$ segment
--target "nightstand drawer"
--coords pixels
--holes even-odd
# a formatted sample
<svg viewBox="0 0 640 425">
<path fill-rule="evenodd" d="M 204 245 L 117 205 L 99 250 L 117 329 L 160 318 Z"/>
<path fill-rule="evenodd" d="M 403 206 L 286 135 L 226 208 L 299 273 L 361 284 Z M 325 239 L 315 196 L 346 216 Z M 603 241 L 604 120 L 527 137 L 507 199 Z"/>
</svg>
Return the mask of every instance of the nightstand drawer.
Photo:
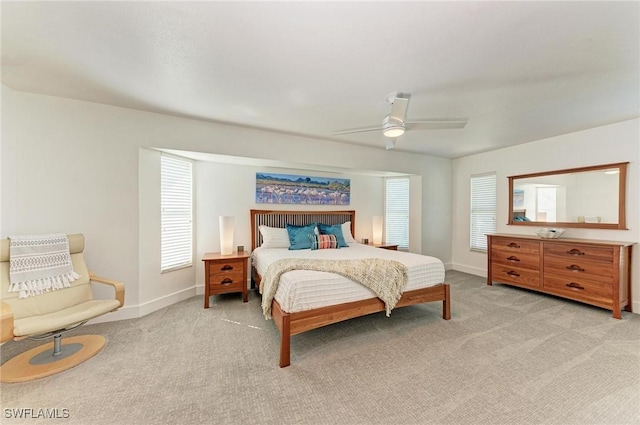
<svg viewBox="0 0 640 425">
<path fill-rule="evenodd" d="M 212 277 L 217 274 L 222 273 L 236 273 L 242 271 L 244 262 L 240 259 L 230 259 L 228 260 L 220 261 L 210 264 L 209 268 L 209 272 Z"/>
<path fill-rule="evenodd" d="M 243 274 L 240 270 L 240 272 L 228 273 L 219 273 L 211 276 L 210 280 L 210 284 L 212 288 L 221 286 L 225 287 L 229 287 L 240 284 L 247 279 L 243 278 Z"/>
</svg>

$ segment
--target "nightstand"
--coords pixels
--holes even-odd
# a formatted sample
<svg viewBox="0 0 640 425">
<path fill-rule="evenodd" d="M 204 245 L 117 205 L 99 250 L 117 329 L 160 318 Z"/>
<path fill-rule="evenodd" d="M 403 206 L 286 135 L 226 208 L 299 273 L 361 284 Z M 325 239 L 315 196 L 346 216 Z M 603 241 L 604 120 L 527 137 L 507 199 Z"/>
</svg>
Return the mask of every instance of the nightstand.
<svg viewBox="0 0 640 425">
<path fill-rule="evenodd" d="M 248 302 L 247 282 L 249 253 L 245 251 L 243 252 L 235 252 L 229 255 L 223 255 L 219 253 L 205 253 L 203 259 L 205 270 L 205 287 L 204 308 L 209 308 L 209 299 L 211 295 L 226 293 L 242 292 L 243 296 L 243 302 Z"/>
<path fill-rule="evenodd" d="M 392 244 L 385 243 L 381 244 L 372 244 L 370 245 L 379 248 L 390 250 L 398 250 L 398 244 Z"/>
</svg>

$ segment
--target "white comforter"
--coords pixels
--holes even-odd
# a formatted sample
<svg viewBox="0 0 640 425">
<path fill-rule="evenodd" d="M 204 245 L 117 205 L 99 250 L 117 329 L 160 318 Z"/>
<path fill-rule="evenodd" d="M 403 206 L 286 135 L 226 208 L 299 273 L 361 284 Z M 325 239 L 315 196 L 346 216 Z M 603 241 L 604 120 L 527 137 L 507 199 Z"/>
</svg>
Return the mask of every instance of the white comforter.
<svg viewBox="0 0 640 425">
<path fill-rule="evenodd" d="M 352 243 L 348 248 L 315 250 L 289 250 L 285 248 L 256 248 L 252 254 L 252 262 L 261 276 L 265 273 L 269 265 L 274 261 L 285 258 L 352 259 L 375 258 L 384 258 L 399 261 L 407 267 L 408 273 L 408 283 L 405 291 L 417 289 L 436 285 L 444 282 L 445 271 L 443 262 L 436 258 L 417 254 L 382 249 L 356 243 Z M 282 275 L 275 298 L 284 310 L 290 313 L 343 303 L 367 299 L 376 297 L 371 290 L 360 284 L 340 275 L 326 272 L 300 270 L 287 272 Z"/>
</svg>

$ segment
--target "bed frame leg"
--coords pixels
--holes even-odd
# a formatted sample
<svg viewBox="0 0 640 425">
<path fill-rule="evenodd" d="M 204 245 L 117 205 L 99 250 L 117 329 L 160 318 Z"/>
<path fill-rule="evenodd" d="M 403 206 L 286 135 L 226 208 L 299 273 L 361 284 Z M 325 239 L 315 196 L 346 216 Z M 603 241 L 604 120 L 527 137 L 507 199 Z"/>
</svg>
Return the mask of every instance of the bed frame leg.
<svg viewBox="0 0 640 425">
<path fill-rule="evenodd" d="M 450 299 L 450 288 L 449 284 L 444 284 L 445 294 L 445 298 L 443 301 L 443 319 L 448 320 L 450 320 L 451 316 Z"/>
<path fill-rule="evenodd" d="M 279 364 L 281 368 L 286 367 L 290 365 L 290 317 L 288 314 L 284 314 L 282 318 L 281 326 L 280 331 L 281 335 L 280 352 L 280 360 Z"/>
</svg>

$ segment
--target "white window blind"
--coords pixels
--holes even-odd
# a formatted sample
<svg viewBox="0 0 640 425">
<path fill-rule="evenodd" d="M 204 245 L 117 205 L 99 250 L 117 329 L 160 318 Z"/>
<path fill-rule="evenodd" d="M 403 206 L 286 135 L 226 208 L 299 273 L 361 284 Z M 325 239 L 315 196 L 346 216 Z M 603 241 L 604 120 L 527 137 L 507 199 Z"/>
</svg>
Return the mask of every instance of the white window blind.
<svg viewBox="0 0 640 425">
<path fill-rule="evenodd" d="M 496 232 L 496 173 L 488 173 L 490 174 L 471 175 L 471 203 L 470 226 L 470 248 L 473 250 L 487 252 L 487 241 L 486 234 Z"/>
<path fill-rule="evenodd" d="M 192 265 L 192 245 L 192 163 L 165 156 L 161 156 L 161 271 L 163 272 Z"/>
<path fill-rule="evenodd" d="M 386 180 L 385 221 L 385 243 L 398 244 L 398 249 L 408 249 L 409 245 L 409 178 L 391 178 Z"/>
</svg>

